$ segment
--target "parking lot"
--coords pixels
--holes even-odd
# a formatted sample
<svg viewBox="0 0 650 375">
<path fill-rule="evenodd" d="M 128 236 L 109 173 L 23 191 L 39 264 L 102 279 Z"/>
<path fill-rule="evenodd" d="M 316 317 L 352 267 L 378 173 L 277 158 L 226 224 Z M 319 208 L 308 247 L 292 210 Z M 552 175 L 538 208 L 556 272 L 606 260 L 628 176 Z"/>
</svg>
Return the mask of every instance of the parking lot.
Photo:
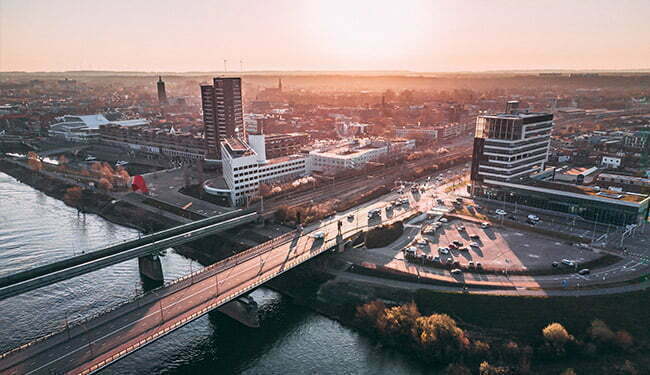
<svg viewBox="0 0 650 375">
<path fill-rule="evenodd" d="M 588 249 L 569 244 L 562 240 L 554 240 L 540 234 L 502 227 L 481 229 L 480 224 L 459 220 L 452 220 L 447 223 L 443 223 L 433 234 L 420 234 L 415 240 L 425 239 L 417 247 L 418 253 L 438 257 L 442 263 L 446 263 L 450 260 L 459 262 L 461 266 L 468 266 L 469 262 L 473 262 L 474 267 L 479 262 L 484 269 L 496 269 L 510 271 L 539 270 L 551 268 L 554 261 L 561 262 L 562 259 L 569 259 L 579 264 L 598 259 L 600 255 Z M 462 246 L 449 246 L 454 241 L 459 241 Z M 440 251 L 440 247 L 450 249 L 447 255 L 444 250 Z M 470 246 L 471 242 L 479 246 Z M 458 229 L 461 225 L 465 229 Z"/>
</svg>

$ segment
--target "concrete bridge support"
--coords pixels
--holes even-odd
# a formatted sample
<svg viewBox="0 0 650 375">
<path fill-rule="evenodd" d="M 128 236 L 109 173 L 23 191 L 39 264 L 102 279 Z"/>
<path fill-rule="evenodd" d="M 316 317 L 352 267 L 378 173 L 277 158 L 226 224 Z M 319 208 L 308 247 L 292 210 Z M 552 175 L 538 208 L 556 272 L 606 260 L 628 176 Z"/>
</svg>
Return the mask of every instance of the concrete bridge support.
<svg viewBox="0 0 650 375">
<path fill-rule="evenodd" d="M 250 328 L 259 328 L 260 324 L 259 319 L 258 305 L 250 295 L 245 295 L 222 306 L 217 309 L 220 312 L 225 314 L 231 318 Z"/>
<path fill-rule="evenodd" d="M 164 280 L 161 262 L 159 257 L 156 255 L 144 255 L 146 256 L 139 257 L 138 260 L 140 274 L 146 277 L 151 280 L 159 282 L 163 282 Z"/>
</svg>

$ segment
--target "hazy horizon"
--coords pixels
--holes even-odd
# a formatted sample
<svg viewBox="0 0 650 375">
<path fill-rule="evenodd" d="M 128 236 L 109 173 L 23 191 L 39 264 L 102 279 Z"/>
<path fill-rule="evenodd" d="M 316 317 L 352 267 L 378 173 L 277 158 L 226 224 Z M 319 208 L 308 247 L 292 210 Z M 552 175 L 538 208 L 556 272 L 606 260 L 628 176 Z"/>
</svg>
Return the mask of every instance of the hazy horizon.
<svg viewBox="0 0 650 375">
<path fill-rule="evenodd" d="M 23 0 L 0 0 L 0 72 L 52 72 L 85 71 L 198 73 L 223 72 L 225 58 L 229 72 L 317 72 L 482 73 L 532 71 L 642 71 L 650 69 L 650 32 L 645 19 L 650 12 L 650 2 L 637 0 L 613 2 L 597 0 L 569 3 L 553 0 L 530 3 L 513 1 L 470 1 L 466 2 L 413 0 L 398 3 L 387 1 L 294 1 L 282 0 L 265 2 L 224 0 L 195 2 L 142 0 L 135 2 L 117 1 L 107 2 Z"/>
</svg>

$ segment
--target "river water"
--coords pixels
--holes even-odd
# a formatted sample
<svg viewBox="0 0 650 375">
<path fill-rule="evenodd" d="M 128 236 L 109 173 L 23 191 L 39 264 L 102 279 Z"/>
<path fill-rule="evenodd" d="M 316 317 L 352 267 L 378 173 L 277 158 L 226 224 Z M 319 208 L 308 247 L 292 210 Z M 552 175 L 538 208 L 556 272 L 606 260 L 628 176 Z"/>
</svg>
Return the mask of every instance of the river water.
<svg viewBox="0 0 650 375">
<path fill-rule="evenodd" d="M 103 370 L 102 374 L 413 374 L 438 373 L 425 368 L 406 354 L 385 348 L 337 322 L 294 304 L 289 299 L 262 287 L 251 294 L 261 309 L 261 328 L 250 329 L 216 312 L 206 315 Z M 0 173 L 0 276 L 71 256 L 78 252 L 138 236 L 136 230 L 113 224 L 96 215 L 79 215 L 76 210 L 21 183 L 6 174 Z M 0 302 L 0 351 L 4 352 L 65 325 L 66 318 L 71 321 L 103 310 L 130 298 L 143 288 L 135 259 L 82 276 L 11 298 Z M 197 269 L 199 265 L 169 249 L 161 258 L 166 279 L 173 279 Z"/>
</svg>

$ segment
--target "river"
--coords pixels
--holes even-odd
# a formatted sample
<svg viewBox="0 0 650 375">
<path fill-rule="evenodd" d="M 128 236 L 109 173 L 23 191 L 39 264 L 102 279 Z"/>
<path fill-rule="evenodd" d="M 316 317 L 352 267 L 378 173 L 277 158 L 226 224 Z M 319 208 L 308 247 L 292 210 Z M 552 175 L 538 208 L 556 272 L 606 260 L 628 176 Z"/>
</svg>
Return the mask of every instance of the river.
<svg viewBox="0 0 650 375">
<path fill-rule="evenodd" d="M 251 294 L 260 306 L 261 329 L 247 328 L 217 312 L 206 315 L 103 370 L 102 374 L 416 374 L 432 373 L 406 354 L 386 348 L 335 321 L 292 303 L 290 299 L 268 289 L 260 288 Z M 138 231 L 111 223 L 96 215 L 79 215 L 77 211 L 0 172 L 0 276 L 70 256 L 79 252 L 138 236 Z M 0 301 L 0 351 L 5 351 L 64 326 L 67 319 L 71 321 L 103 310 L 128 299 L 143 289 L 136 258 L 83 276 Z M 173 279 L 197 269 L 199 265 L 169 249 L 161 258 L 166 279 Z"/>
</svg>

